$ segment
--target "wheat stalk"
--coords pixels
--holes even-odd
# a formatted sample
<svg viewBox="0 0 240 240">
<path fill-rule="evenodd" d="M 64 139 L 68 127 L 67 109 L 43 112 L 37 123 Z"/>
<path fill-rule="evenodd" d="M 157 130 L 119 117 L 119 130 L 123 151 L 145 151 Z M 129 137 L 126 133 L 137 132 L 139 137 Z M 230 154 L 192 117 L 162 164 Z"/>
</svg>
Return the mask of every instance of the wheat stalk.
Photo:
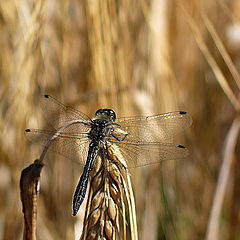
<svg viewBox="0 0 240 240">
<path fill-rule="evenodd" d="M 131 239 L 137 239 L 137 233 L 136 218 L 134 200 L 131 183 L 126 163 L 117 147 L 113 145 L 108 147 L 109 153 L 109 158 L 107 159 L 102 151 L 97 160 L 91 174 L 90 186 L 84 220 L 84 225 L 81 240 L 90 239 L 127 239 L 127 216 L 129 216 L 130 222 L 130 233 Z"/>
<path fill-rule="evenodd" d="M 224 198 L 226 194 L 227 186 L 230 176 L 231 172 L 231 168 L 233 160 L 233 157 L 237 142 L 238 136 L 239 136 L 240 122 L 239 116 L 237 116 L 234 120 L 231 127 L 228 132 L 228 134 L 225 141 L 225 146 L 223 152 L 223 158 L 218 179 L 216 188 L 214 196 L 213 202 L 208 225 L 206 235 L 206 240 L 210 240 L 219 239 L 219 233 L 220 231 L 219 226 L 219 222 L 221 211 L 222 207 L 223 209 L 223 204 Z"/>
</svg>

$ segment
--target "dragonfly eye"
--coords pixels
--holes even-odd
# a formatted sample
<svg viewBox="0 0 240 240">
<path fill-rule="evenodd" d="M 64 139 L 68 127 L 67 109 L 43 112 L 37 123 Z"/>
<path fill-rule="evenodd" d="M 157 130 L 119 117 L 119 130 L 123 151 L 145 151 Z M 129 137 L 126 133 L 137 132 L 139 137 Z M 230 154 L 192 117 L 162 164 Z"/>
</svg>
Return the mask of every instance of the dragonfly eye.
<svg viewBox="0 0 240 240">
<path fill-rule="evenodd" d="M 100 119 L 101 119 L 114 122 L 116 120 L 116 116 L 115 112 L 111 109 L 100 109 L 98 110 L 97 110 L 95 114 L 95 118 Z"/>
</svg>

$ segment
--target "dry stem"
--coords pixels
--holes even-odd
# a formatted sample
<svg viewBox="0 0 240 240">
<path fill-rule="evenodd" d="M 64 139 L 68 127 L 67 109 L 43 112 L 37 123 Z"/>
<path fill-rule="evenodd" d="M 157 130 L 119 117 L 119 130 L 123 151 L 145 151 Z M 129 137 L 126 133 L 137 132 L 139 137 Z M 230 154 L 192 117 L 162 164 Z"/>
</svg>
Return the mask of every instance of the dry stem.
<svg viewBox="0 0 240 240">
<path fill-rule="evenodd" d="M 29 166 L 22 171 L 20 182 L 21 196 L 22 203 L 25 222 L 24 231 L 24 238 L 22 239 L 29 240 L 36 240 L 36 229 L 37 207 L 37 198 L 38 190 L 37 188 L 40 176 L 41 170 L 44 165 L 37 160 L 35 160 L 34 163 Z"/>
<path fill-rule="evenodd" d="M 233 157 L 234 153 L 235 146 L 236 144 L 240 126 L 240 120 L 238 116 L 234 121 L 228 133 L 225 144 L 225 148 L 223 154 L 223 160 L 220 171 L 217 184 L 211 212 L 207 231 L 206 238 L 208 240 L 212 240 L 219 239 L 218 235 L 219 231 L 219 224 L 220 214 L 226 190 L 227 184 L 229 180 L 229 175 Z"/>
</svg>

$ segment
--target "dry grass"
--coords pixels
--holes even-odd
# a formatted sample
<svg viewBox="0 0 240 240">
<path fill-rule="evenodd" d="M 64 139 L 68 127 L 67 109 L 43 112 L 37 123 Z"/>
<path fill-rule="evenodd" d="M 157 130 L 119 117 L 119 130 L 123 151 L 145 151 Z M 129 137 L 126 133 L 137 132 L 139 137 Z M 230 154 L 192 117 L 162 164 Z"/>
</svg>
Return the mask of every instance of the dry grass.
<svg viewBox="0 0 240 240">
<path fill-rule="evenodd" d="M 50 94 L 61 100 L 64 104 L 72 106 L 92 116 L 98 107 L 109 107 L 115 109 L 118 116 L 147 115 L 180 109 L 188 111 L 193 116 L 193 125 L 178 142 L 183 143 L 189 147 L 192 156 L 182 161 L 171 161 L 158 165 L 137 169 L 132 173 L 133 185 L 136 201 L 139 239 L 201 239 L 215 230 L 208 225 L 211 209 L 215 209 L 214 195 L 220 171 L 226 171 L 223 159 L 230 158 L 235 160 L 228 165 L 229 175 L 224 185 L 215 225 L 219 238 L 232 240 L 239 239 L 239 202 L 240 198 L 239 181 L 239 141 L 236 134 L 236 146 L 226 157 L 226 150 L 223 155 L 224 143 L 229 139 L 227 134 L 233 123 L 239 109 L 239 16 L 240 6 L 239 1 L 188 1 L 182 0 L 176 1 L 138 0 L 124 1 L 50 1 L 2 0 L 0 4 L 0 141 L 0 223 L 0 239 L 21 239 L 23 231 L 23 217 L 21 211 L 19 184 L 21 170 L 39 156 L 41 148 L 29 144 L 24 138 L 24 129 L 28 127 L 44 128 L 46 124 L 39 107 L 39 98 L 42 93 Z M 84 219 L 84 205 L 76 218 L 71 217 L 71 202 L 74 189 L 82 170 L 75 163 L 50 153 L 42 171 L 38 213 L 37 239 L 74 239 L 75 234 L 80 239 L 81 225 Z M 108 217 L 114 222 L 112 211 Z M 131 224 L 127 214 L 127 228 Z M 119 204 L 118 208 L 122 210 L 124 204 Z M 88 204 L 89 212 L 92 207 Z"/>
</svg>

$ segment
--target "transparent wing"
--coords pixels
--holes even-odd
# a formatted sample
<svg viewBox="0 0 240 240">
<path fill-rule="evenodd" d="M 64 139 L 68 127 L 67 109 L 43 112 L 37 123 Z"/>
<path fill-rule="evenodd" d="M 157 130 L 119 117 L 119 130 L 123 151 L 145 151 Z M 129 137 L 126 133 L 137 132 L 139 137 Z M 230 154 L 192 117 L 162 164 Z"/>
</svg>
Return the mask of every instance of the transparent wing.
<svg viewBox="0 0 240 240">
<path fill-rule="evenodd" d="M 63 126 L 68 122 L 75 119 L 81 120 L 86 123 L 89 123 L 91 120 L 87 115 L 83 113 L 72 108 L 66 106 L 61 103 L 54 98 L 48 95 L 45 95 L 41 97 L 40 103 L 43 113 L 45 117 L 54 128 L 57 129 Z M 80 127 L 83 128 L 83 126 Z"/>
<path fill-rule="evenodd" d="M 127 164 L 127 168 L 132 168 L 144 166 L 151 164 L 158 163 L 168 160 L 173 160 L 185 158 L 188 154 L 188 149 L 181 145 L 177 145 L 170 143 L 151 142 L 149 143 L 128 143 L 116 141 L 114 142 L 108 142 L 108 147 L 109 151 L 119 159 L 123 159 Z"/>
<path fill-rule="evenodd" d="M 48 149 L 59 154 L 74 161 L 78 162 L 82 165 L 84 165 L 87 158 L 88 149 L 89 145 L 89 139 L 87 133 L 65 132 L 64 131 L 58 134 L 60 135 L 52 141 Z M 26 131 L 25 129 L 25 134 L 28 140 L 32 142 L 37 143 L 43 146 L 45 146 L 47 142 L 56 132 L 56 131 L 45 130 L 33 129 L 27 129 Z"/>
<path fill-rule="evenodd" d="M 120 139 L 123 139 L 126 133 L 128 134 L 125 139 L 124 142 L 134 143 L 139 142 L 152 142 L 156 141 L 161 142 L 165 140 L 170 139 L 177 135 L 186 129 L 192 124 L 192 120 L 191 116 L 187 113 L 182 111 L 177 111 L 175 112 L 166 113 L 153 116 L 145 117 L 139 117 L 121 118 L 117 119 L 116 124 L 120 124 L 120 128 L 116 128 L 113 133 L 116 136 Z"/>
</svg>

